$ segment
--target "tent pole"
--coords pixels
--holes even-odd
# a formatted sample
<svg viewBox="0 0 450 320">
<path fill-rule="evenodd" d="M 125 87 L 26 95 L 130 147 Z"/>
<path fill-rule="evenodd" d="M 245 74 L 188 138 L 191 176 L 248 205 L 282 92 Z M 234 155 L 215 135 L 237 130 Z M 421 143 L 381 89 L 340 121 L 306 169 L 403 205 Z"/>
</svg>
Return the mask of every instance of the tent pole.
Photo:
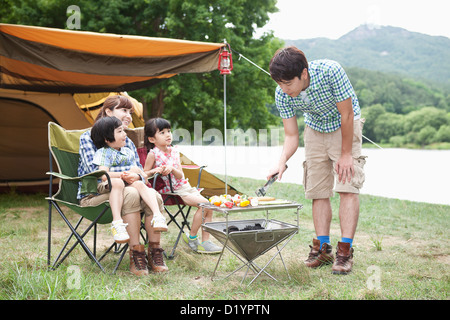
<svg viewBox="0 0 450 320">
<path fill-rule="evenodd" d="M 226 108 L 226 76 L 224 73 L 224 144 L 225 164 L 225 193 L 226 195 L 228 190 L 227 181 L 227 154 L 226 150 L 227 146 L 227 129 L 226 131 L 227 126 L 226 113 L 227 115 Z"/>
</svg>

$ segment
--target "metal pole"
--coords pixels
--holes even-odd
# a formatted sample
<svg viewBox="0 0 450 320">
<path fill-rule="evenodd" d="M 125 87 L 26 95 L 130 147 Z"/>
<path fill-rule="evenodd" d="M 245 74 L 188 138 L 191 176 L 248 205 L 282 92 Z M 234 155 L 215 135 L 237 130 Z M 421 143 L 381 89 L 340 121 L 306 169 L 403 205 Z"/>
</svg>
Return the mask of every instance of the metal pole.
<svg viewBox="0 0 450 320">
<path fill-rule="evenodd" d="M 226 195 L 228 190 L 227 183 L 227 154 L 226 150 L 227 146 L 227 120 L 226 113 L 227 115 L 226 108 L 226 76 L 224 73 L 224 141 L 225 167 L 225 193 Z"/>
</svg>

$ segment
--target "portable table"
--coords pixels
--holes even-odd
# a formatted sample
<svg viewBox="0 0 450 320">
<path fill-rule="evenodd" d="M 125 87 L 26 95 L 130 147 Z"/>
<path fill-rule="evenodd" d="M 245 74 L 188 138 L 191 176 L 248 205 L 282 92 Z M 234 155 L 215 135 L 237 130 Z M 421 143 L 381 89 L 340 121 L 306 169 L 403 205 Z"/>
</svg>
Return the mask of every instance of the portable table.
<svg viewBox="0 0 450 320">
<path fill-rule="evenodd" d="M 216 272 L 224 253 L 225 248 L 235 255 L 243 264 L 224 278 L 224 280 L 247 265 L 247 269 L 241 283 L 244 281 L 250 268 L 256 273 L 255 277 L 250 281 L 249 285 L 263 273 L 267 275 L 275 281 L 278 281 L 265 270 L 278 254 L 290 279 L 290 276 L 283 259 L 281 252 L 299 230 L 299 210 L 304 206 L 294 202 L 285 202 L 287 203 L 253 206 L 226 208 L 207 203 L 201 203 L 202 213 L 204 219 L 204 209 L 210 209 L 214 211 L 223 213 L 226 217 L 226 221 L 220 222 L 210 222 L 202 224 L 203 228 L 217 239 L 223 246 L 223 247 L 211 278 L 213 280 Z M 277 220 L 269 219 L 269 211 L 276 210 L 286 210 L 289 209 L 295 209 L 297 216 L 297 224 L 295 225 L 283 222 Z M 239 220 L 229 221 L 229 215 L 238 212 L 250 212 L 253 211 L 266 211 L 266 219 Z M 255 260 L 270 250 L 276 246 L 277 251 L 265 265 L 261 268 L 255 262 Z M 278 245 L 284 241 L 284 243 L 279 249 Z"/>
</svg>

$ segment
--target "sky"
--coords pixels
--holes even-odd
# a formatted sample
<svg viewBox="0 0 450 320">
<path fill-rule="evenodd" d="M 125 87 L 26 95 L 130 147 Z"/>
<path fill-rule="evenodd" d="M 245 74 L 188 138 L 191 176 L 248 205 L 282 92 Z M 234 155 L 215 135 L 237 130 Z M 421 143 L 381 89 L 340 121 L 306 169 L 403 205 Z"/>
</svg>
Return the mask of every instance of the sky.
<svg viewBox="0 0 450 320">
<path fill-rule="evenodd" d="M 269 15 L 271 21 L 263 28 L 257 31 L 257 35 L 266 30 L 273 30 L 276 37 L 291 40 L 325 37 L 331 39 L 336 39 L 363 24 L 367 24 L 371 27 L 388 26 L 400 27 L 415 32 L 436 36 L 444 36 L 450 38 L 450 30 L 449 5 L 444 3 L 448 0 L 343 0 L 278 0 L 277 5 L 279 12 Z"/>
</svg>

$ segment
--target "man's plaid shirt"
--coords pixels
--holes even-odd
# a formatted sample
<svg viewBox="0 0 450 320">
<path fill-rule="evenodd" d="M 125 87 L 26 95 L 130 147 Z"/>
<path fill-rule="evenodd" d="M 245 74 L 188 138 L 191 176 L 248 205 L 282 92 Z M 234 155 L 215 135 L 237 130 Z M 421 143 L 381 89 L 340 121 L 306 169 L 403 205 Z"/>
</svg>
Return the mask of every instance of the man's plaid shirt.
<svg viewBox="0 0 450 320">
<path fill-rule="evenodd" d="M 305 123 L 314 130 L 327 133 L 337 130 L 341 125 L 341 116 L 335 103 L 343 101 L 351 97 L 353 109 L 355 117 L 359 117 L 361 112 L 356 94 L 343 68 L 335 61 L 323 59 L 309 62 L 309 66 L 310 84 L 306 90 L 296 97 L 291 97 L 284 93 L 279 86 L 275 90 L 275 101 L 281 117 L 285 119 L 293 117 L 297 109 L 303 112 Z"/>
<path fill-rule="evenodd" d="M 88 130 L 80 136 L 80 146 L 79 150 L 80 156 L 78 168 L 78 176 L 82 176 L 98 169 L 98 165 L 94 164 L 93 161 L 95 153 L 97 150 L 91 138 L 90 134 L 90 130 Z M 125 147 L 128 147 L 134 153 L 135 159 L 139 159 L 138 153 L 136 148 L 133 142 L 127 136 Z M 80 181 L 78 189 L 77 199 L 80 199 L 87 195 L 80 194 L 81 185 Z M 110 170 L 116 172 L 127 171 L 122 169 L 121 167 L 116 167 Z M 137 164 L 140 169 L 143 169 L 141 164 L 137 160 Z"/>
</svg>

